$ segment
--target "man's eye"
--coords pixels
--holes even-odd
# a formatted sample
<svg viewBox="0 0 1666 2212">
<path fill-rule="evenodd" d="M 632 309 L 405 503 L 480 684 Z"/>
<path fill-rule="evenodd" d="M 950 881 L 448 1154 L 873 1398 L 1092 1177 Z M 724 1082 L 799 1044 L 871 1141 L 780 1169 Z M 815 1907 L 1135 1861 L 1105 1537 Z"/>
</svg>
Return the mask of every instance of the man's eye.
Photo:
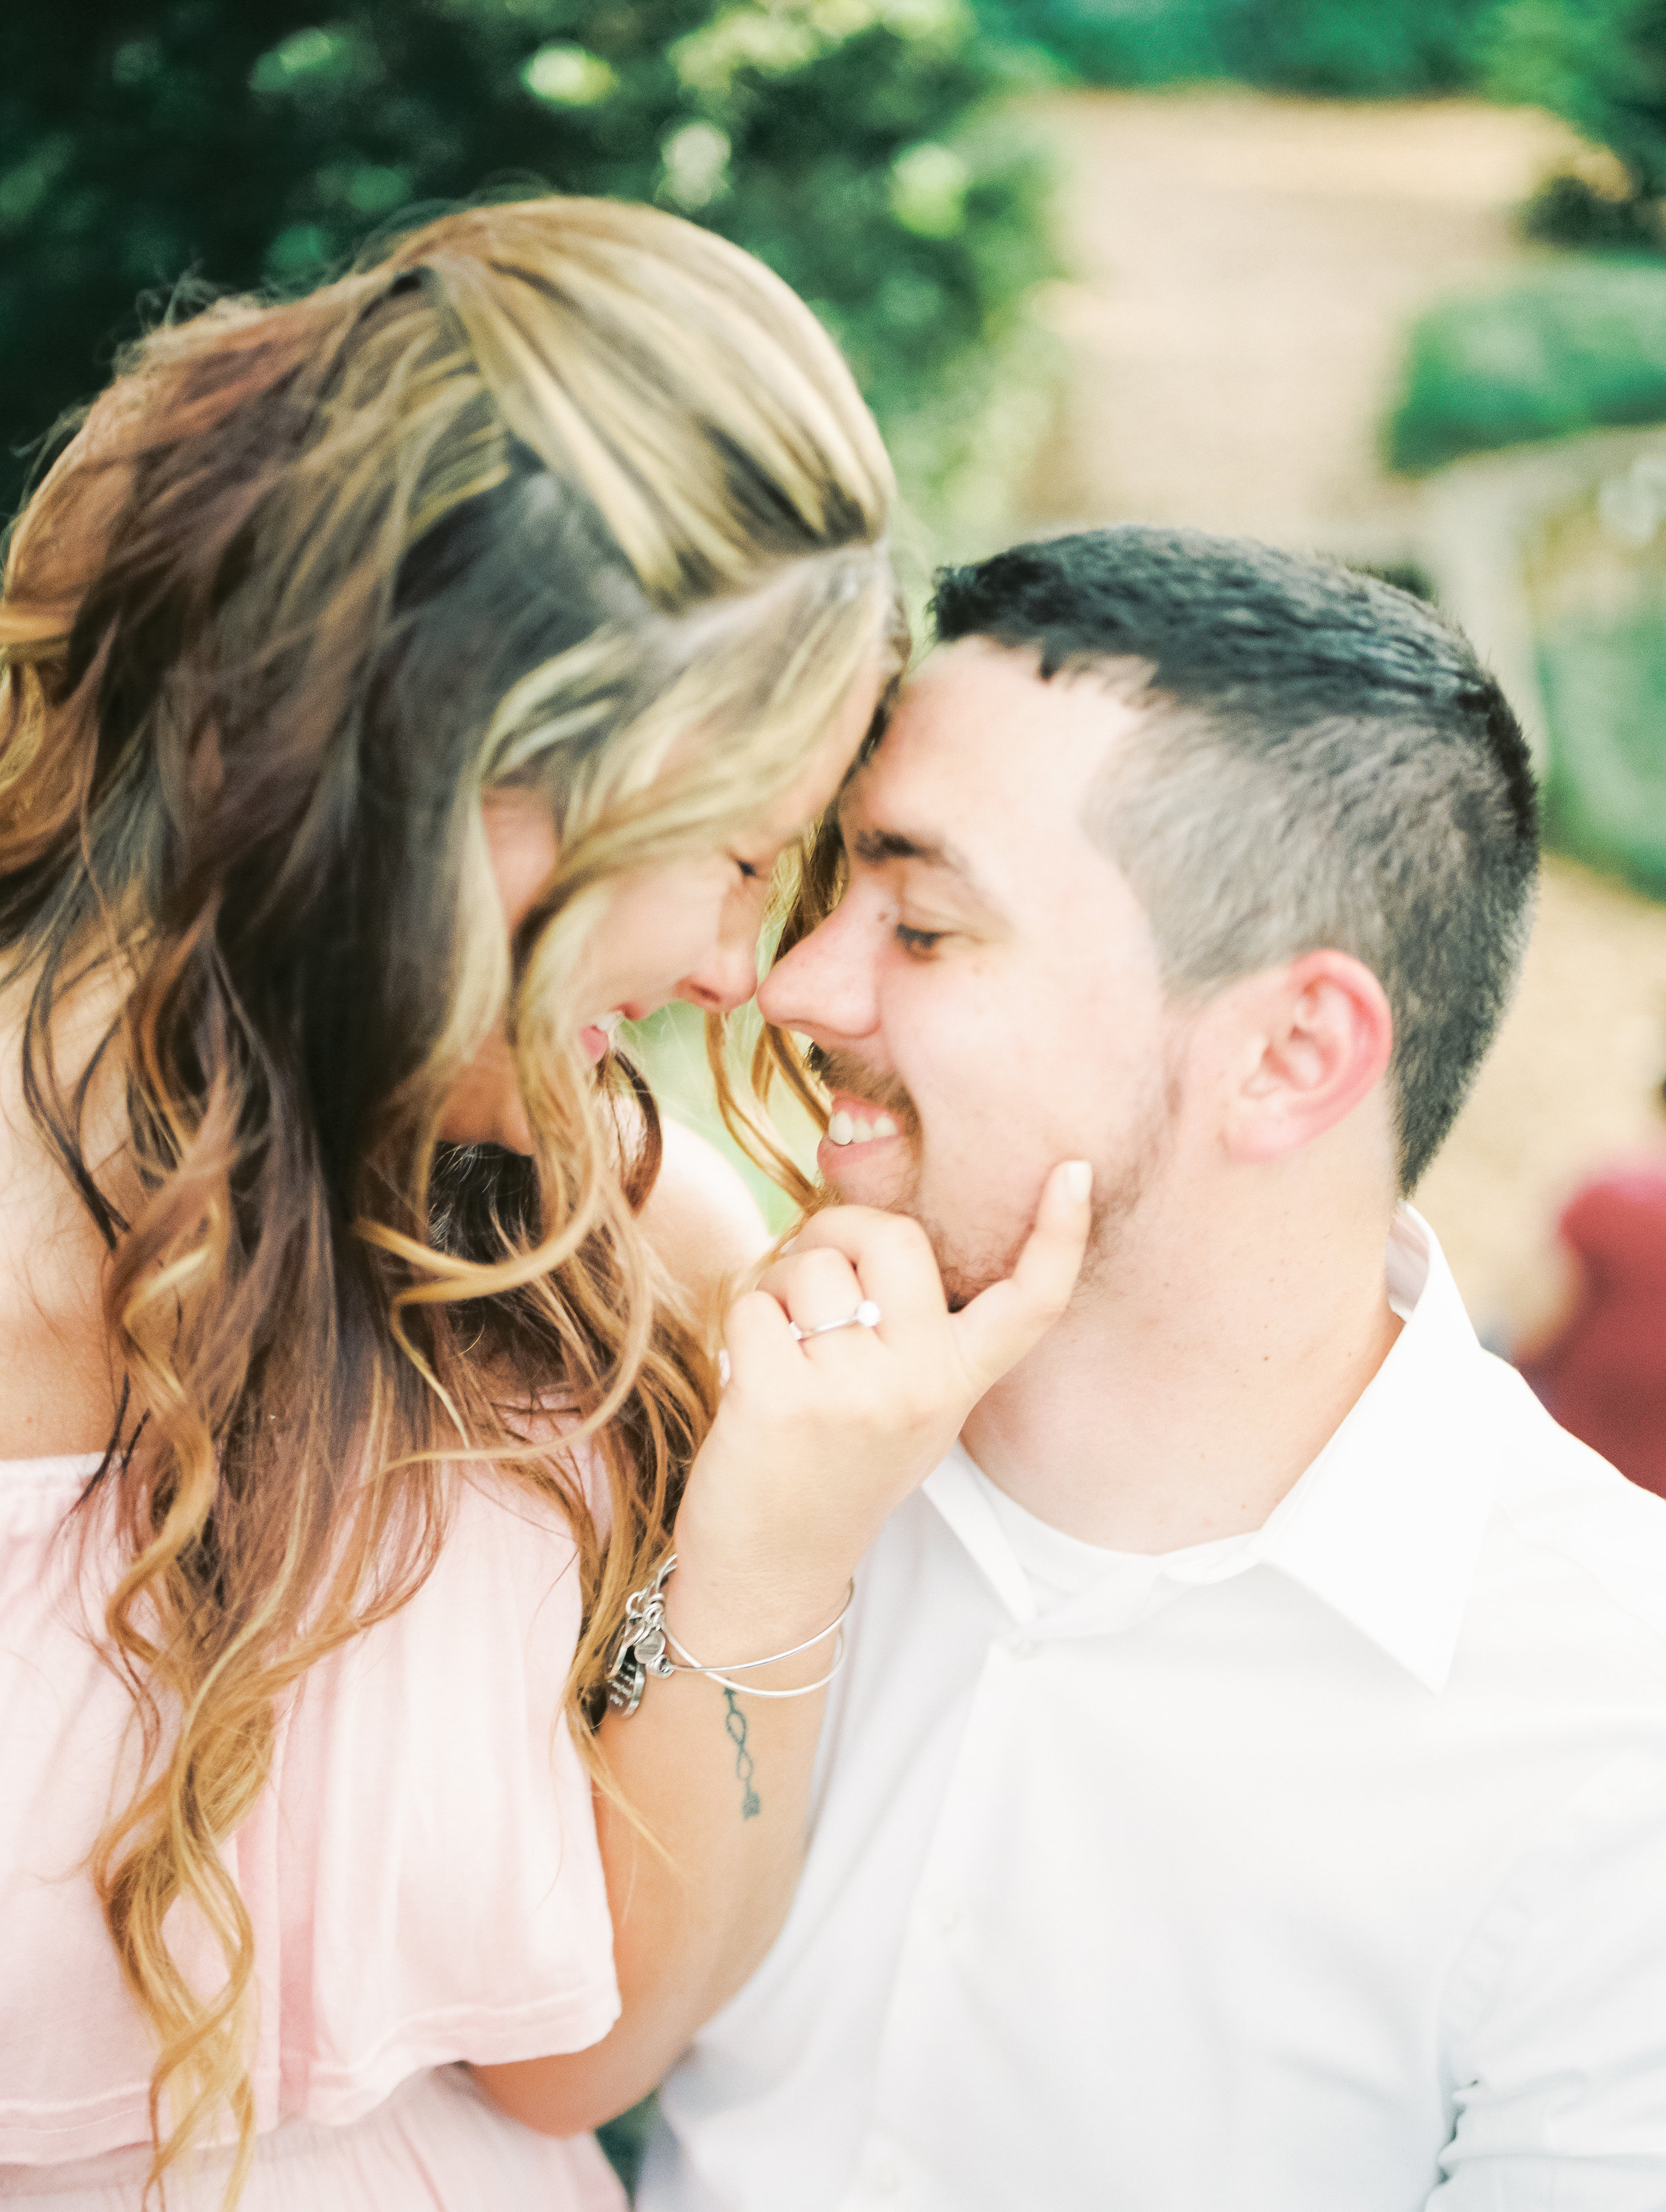
<svg viewBox="0 0 1666 2212">
<path fill-rule="evenodd" d="M 947 933 L 920 930 L 898 922 L 896 926 L 895 933 L 897 942 L 909 953 L 920 956 L 930 953 Z"/>
</svg>

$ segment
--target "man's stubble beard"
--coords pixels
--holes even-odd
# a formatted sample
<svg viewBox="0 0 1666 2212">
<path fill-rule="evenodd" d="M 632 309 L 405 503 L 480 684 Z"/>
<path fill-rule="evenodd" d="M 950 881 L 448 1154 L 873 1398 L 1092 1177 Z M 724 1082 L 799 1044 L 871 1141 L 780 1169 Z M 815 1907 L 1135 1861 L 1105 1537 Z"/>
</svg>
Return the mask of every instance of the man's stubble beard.
<svg viewBox="0 0 1666 2212">
<path fill-rule="evenodd" d="M 815 1049 L 810 1054 L 811 1065 L 829 1090 L 842 1090 L 894 1115 L 909 1153 L 908 1180 L 882 1208 L 915 1220 L 927 1236 L 934 1256 L 949 1310 L 958 1312 L 993 1285 L 1012 1275 L 1033 1225 L 1033 1218 L 1004 1243 L 975 1243 L 962 1232 L 960 1237 L 927 1208 L 919 1195 L 922 1166 L 921 1120 L 909 1092 L 896 1079 L 879 1079 L 851 1056 Z M 1157 1073 L 1115 1172 L 1097 1163 L 1089 1239 L 1076 1285 L 1077 1293 L 1113 1274 L 1123 1254 L 1124 1232 L 1163 1162 L 1180 1105 L 1179 1070 L 1170 1059 Z"/>
<path fill-rule="evenodd" d="M 1132 1152 L 1108 1175 L 1102 1163 L 1096 1170 L 1088 1242 L 1074 1288 L 1074 1296 L 1113 1275 L 1125 1255 L 1126 1229 L 1149 1188 L 1166 1150 L 1170 1116 L 1160 1108 L 1142 1118 Z M 895 1208 L 918 1220 L 933 1246 L 949 1309 L 958 1312 L 988 1289 L 1012 1274 L 1034 1224 L 1030 1222 L 1004 1246 L 970 1250 L 958 1249 L 950 1233 L 921 1206 L 915 1202 Z"/>
</svg>

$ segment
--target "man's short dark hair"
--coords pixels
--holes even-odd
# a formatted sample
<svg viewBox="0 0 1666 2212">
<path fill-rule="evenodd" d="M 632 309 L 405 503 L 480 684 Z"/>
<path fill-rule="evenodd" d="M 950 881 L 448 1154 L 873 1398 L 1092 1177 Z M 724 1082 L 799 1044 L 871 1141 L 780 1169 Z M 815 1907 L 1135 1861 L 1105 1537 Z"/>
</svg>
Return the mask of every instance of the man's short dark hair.
<svg viewBox="0 0 1666 2212">
<path fill-rule="evenodd" d="M 1497 684 L 1457 629 L 1413 595 L 1342 567 L 1203 532 L 1127 526 L 1040 540 L 938 575 L 933 611 L 940 643 L 973 635 L 1039 654 L 1039 674 L 1102 669 L 1154 708 L 1134 744 L 1112 755 L 1092 801 L 1089 824 L 1145 905 L 1170 991 L 1193 996 L 1325 946 L 1348 951 L 1370 967 L 1384 986 L 1395 1025 L 1393 1069 L 1402 1188 L 1412 1188 L 1448 1131 L 1510 998 L 1529 927 L 1538 847 L 1535 783 L 1522 730 Z"/>
</svg>

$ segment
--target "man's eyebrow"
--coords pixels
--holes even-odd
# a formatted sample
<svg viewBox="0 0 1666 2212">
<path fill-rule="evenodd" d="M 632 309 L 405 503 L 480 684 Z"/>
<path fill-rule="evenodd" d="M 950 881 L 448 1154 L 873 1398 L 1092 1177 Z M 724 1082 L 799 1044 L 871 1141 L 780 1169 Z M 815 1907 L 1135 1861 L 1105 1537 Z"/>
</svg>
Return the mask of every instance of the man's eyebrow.
<svg viewBox="0 0 1666 2212">
<path fill-rule="evenodd" d="M 848 838 L 848 848 L 854 858 L 871 866 L 897 860 L 914 860 L 969 878 L 970 873 L 964 860 L 950 848 L 936 841 L 923 839 L 891 830 L 866 829 L 856 831 Z"/>
<path fill-rule="evenodd" d="M 899 860 L 913 861 L 956 877 L 970 897 L 994 913 L 1000 912 L 1000 903 L 977 878 L 969 861 L 953 847 L 935 839 L 889 829 L 864 828 L 848 834 L 847 847 L 853 858 L 866 866 L 876 866 Z"/>
</svg>

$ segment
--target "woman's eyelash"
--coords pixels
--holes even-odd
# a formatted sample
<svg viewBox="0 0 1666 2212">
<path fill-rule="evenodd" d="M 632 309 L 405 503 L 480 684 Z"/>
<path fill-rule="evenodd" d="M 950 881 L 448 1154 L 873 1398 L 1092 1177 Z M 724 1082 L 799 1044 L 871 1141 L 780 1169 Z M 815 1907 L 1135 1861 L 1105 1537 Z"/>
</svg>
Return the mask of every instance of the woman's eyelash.
<svg viewBox="0 0 1666 2212">
<path fill-rule="evenodd" d="M 903 948 L 912 952 L 922 953 L 931 951 L 946 933 L 920 930 L 898 922 L 895 927 L 896 938 Z"/>
<path fill-rule="evenodd" d="M 743 880 L 752 881 L 759 879 L 762 872 L 758 866 L 732 854 L 731 858 Z"/>
</svg>

